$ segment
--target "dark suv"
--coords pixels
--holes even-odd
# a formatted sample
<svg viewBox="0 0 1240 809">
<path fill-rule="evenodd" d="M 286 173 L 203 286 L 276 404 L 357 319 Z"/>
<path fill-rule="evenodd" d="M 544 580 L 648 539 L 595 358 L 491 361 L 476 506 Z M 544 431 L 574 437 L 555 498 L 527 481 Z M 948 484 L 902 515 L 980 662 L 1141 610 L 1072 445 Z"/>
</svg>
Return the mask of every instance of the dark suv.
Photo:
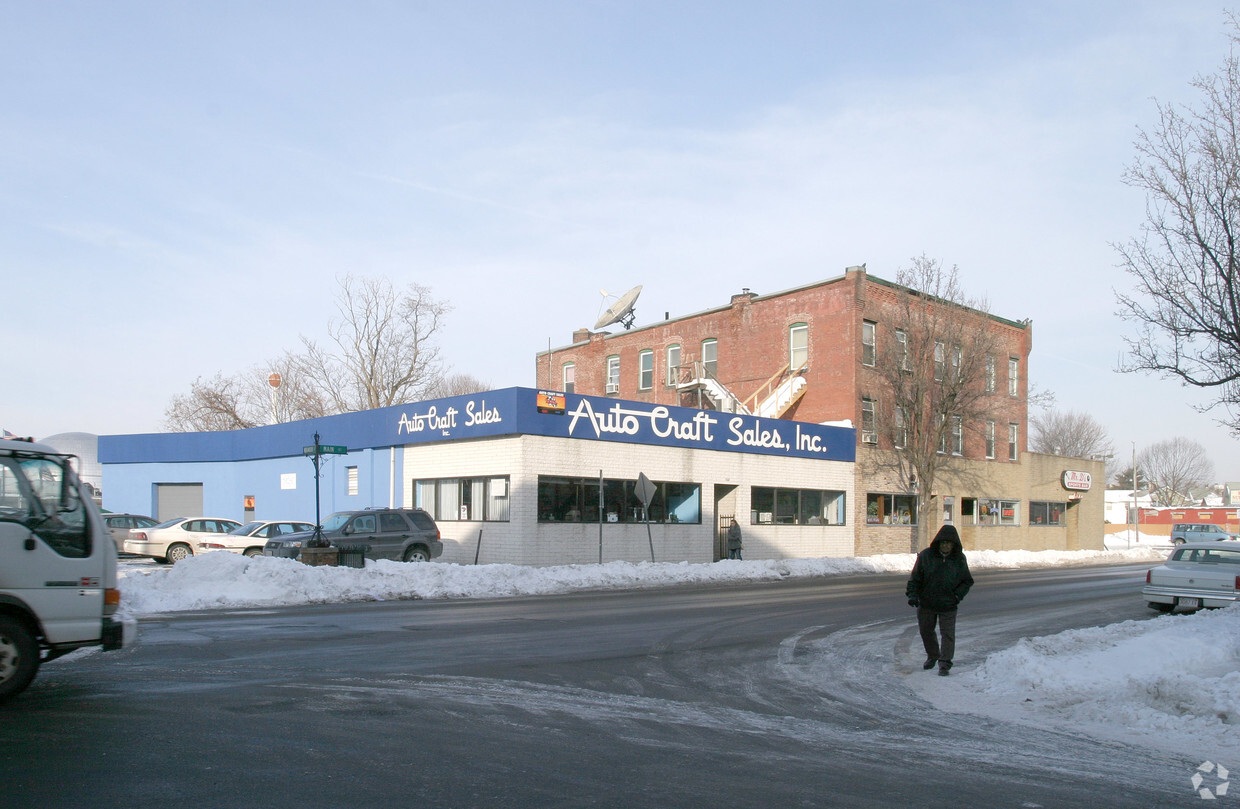
<svg viewBox="0 0 1240 809">
<path fill-rule="evenodd" d="M 333 546 L 360 545 L 365 546 L 364 555 L 368 558 L 407 561 L 428 561 L 441 555 L 443 548 L 438 527 L 432 517 L 422 509 L 367 509 L 332 513 L 322 522 L 322 534 Z M 265 556 L 297 558 L 303 545 L 315 536 L 311 531 L 273 537 L 265 544 L 263 552 Z"/>
</svg>

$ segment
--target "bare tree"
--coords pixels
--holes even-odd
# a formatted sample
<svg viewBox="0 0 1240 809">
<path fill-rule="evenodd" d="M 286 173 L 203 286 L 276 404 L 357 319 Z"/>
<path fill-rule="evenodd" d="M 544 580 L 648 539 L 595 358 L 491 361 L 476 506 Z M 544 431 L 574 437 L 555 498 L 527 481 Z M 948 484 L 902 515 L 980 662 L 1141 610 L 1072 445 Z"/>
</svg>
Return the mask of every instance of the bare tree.
<svg viewBox="0 0 1240 809">
<path fill-rule="evenodd" d="M 1228 416 L 1221 421 L 1240 433 L 1240 212 L 1240 56 L 1240 23 L 1229 13 L 1231 48 L 1217 72 L 1195 78 L 1191 84 L 1201 95 L 1195 107 L 1158 103 L 1159 121 L 1152 131 L 1141 131 L 1135 145 L 1137 157 L 1124 176 L 1126 184 L 1146 191 L 1147 213 L 1141 236 L 1117 247 L 1124 268 L 1135 283 L 1135 292 L 1117 294 L 1120 316 L 1136 325 L 1136 334 L 1128 338 L 1128 359 L 1121 370 L 1157 373 L 1212 392 L 1214 398 L 1203 410 L 1221 406 Z"/>
<path fill-rule="evenodd" d="M 994 410 L 994 369 L 997 356 L 1008 357 L 994 329 L 987 327 L 986 301 L 968 297 L 960 285 L 957 268 L 946 269 L 939 261 L 921 256 L 897 274 L 896 304 L 874 359 L 875 398 L 890 403 L 877 444 L 891 451 L 869 453 L 866 462 L 874 469 L 883 469 L 916 493 L 918 514 L 922 516 L 910 540 L 913 552 L 923 546 L 929 499 L 934 495 L 936 479 L 949 467 L 958 466 L 965 431 L 977 429 Z M 866 428 L 863 402 L 863 442 Z"/>
<path fill-rule="evenodd" d="M 300 370 L 299 358 L 288 353 L 277 360 L 268 362 L 231 376 L 218 373 L 208 380 L 198 379 L 192 384 L 190 392 L 183 396 L 174 396 L 165 412 L 165 428 L 171 431 L 212 431 L 242 429 L 270 423 L 279 423 L 327 415 L 322 397 Z M 279 387 L 271 387 L 272 374 L 279 374 Z"/>
<path fill-rule="evenodd" d="M 1102 459 L 1114 455 L 1114 446 L 1105 427 L 1088 414 L 1071 411 L 1063 412 L 1051 409 L 1030 417 L 1030 450 L 1034 452 L 1081 458 Z"/>
<path fill-rule="evenodd" d="M 225 377 L 221 372 L 205 382 L 201 377 L 193 382 L 189 395 L 173 397 L 165 412 L 165 427 L 170 431 L 178 432 L 234 430 L 256 426 L 263 422 L 253 420 L 253 413 L 248 413 L 245 401 L 245 386 L 239 377 Z"/>
<path fill-rule="evenodd" d="M 1137 460 L 1140 475 L 1150 481 L 1152 498 L 1154 506 L 1175 506 L 1185 504 L 1190 498 L 1191 489 L 1209 484 L 1214 472 L 1213 464 L 1207 456 L 1205 448 L 1201 444 L 1186 438 L 1178 437 L 1153 444 L 1139 454 Z"/>
<path fill-rule="evenodd" d="M 340 319 L 330 322 L 328 332 L 337 349 L 334 353 L 303 337 L 302 341 L 306 349 L 301 369 L 323 393 L 335 412 L 372 409 L 415 401 L 425 397 L 442 375 L 439 349 L 434 340 L 441 327 L 441 319 L 451 309 L 448 304 L 434 299 L 429 288 L 413 283 L 401 294 L 386 279 L 345 277 L 340 280 L 340 291 L 337 302 Z"/>
<path fill-rule="evenodd" d="M 430 398 L 440 398 L 484 392 L 490 389 L 490 384 L 466 373 L 453 373 L 442 376 L 429 393 Z"/>
</svg>

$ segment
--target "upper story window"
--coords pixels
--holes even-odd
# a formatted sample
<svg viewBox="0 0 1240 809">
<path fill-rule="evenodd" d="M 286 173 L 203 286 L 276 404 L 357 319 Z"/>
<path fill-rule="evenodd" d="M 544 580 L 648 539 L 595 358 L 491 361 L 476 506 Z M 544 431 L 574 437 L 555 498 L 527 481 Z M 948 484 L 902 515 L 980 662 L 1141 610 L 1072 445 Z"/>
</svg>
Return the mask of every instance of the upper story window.
<svg viewBox="0 0 1240 809">
<path fill-rule="evenodd" d="M 867 396 L 862 398 L 862 443 L 877 444 L 876 421 L 876 408 L 875 401 L 871 398 Z"/>
<path fill-rule="evenodd" d="M 941 342 L 935 342 L 934 349 L 934 381 L 941 381 L 944 376 L 944 370 L 946 355 L 946 346 Z"/>
<path fill-rule="evenodd" d="M 895 448 L 901 449 L 907 446 L 908 440 L 908 432 L 906 408 L 898 406 L 894 410 L 894 424 L 893 437 Z"/>
<path fill-rule="evenodd" d="M 876 323 L 869 321 L 863 321 L 862 328 L 862 364 L 868 366 L 874 366 L 876 362 Z"/>
<path fill-rule="evenodd" d="M 718 354 L 717 339 L 712 338 L 703 341 L 701 345 L 701 355 L 704 373 L 711 378 L 717 378 L 717 368 Z"/>
<path fill-rule="evenodd" d="M 638 386 L 639 390 L 649 390 L 653 387 L 654 371 L 654 355 L 652 350 L 644 350 L 639 353 L 639 382 Z"/>
<path fill-rule="evenodd" d="M 354 496 L 359 495 L 359 478 L 357 466 L 350 466 L 346 468 L 346 489 L 347 495 Z"/>
<path fill-rule="evenodd" d="M 1018 396 L 1018 389 L 1019 359 L 1011 356 L 1008 363 L 1008 394 L 1011 396 Z"/>
<path fill-rule="evenodd" d="M 681 346 L 678 344 L 668 345 L 666 352 L 666 371 L 667 377 L 666 382 L 667 386 L 672 387 L 677 385 L 679 377 L 679 371 L 681 352 Z"/>
<path fill-rule="evenodd" d="M 908 355 L 908 344 L 906 331 L 901 330 L 895 330 L 894 335 L 897 346 L 898 357 L 900 370 L 905 371 L 910 370 Z"/>
<path fill-rule="evenodd" d="M 954 416 L 951 425 L 951 449 L 953 455 L 963 455 L 963 432 L 962 417 L 958 416 Z"/>
<path fill-rule="evenodd" d="M 985 456 L 988 459 L 994 459 L 996 450 L 996 425 L 994 421 L 987 421 L 986 425 Z"/>
<path fill-rule="evenodd" d="M 791 369 L 796 370 L 806 365 L 808 361 L 808 326 L 804 323 L 796 323 L 789 327 L 789 364 Z"/>
<path fill-rule="evenodd" d="M 1018 460 L 1018 448 L 1019 426 L 1017 423 L 1009 423 L 1009 431 L 1008 444 L 1009 442 L 1008 458 L 1011 462 Z"/>
<path fill-rule="evenodd" d="M 566 393 L 573 393 L 575 386 L 575 363 L 565 363 L 562 368 L 562 390 Z"/>
<path fill-rule="evenodd" d="M 615 394 L 619 392 L 620 374 L 620 359 L 618 355 L 608 356 L 607 363 L 606 394 Z"/>
<path fill-rule="evenodd" d="M 996 378 L 995 359 L 992 355 L 988 355 L 986 359 L 985 374 L 985 391 L 988 393 L 994 393 L 996 388 Z"/>
</svg>

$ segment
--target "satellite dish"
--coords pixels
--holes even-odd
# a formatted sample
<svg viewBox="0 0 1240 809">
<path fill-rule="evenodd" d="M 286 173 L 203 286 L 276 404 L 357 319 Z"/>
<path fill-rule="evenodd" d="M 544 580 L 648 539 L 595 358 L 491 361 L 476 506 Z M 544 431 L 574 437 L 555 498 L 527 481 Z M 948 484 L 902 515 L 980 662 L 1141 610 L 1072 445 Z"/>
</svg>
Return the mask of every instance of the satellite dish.
<svg viewBox="0 0 1240 809">
<path fill-rule="evenodd" d="M 594 326 L 596 330 L 618 322 L 622 324 L 626 329 L 630 329 L 635 318 L 634 309 L 634 304 L 642 289 L 640 284 L 622 295 L 610 306 L 605 311 Z"/>
</svg>

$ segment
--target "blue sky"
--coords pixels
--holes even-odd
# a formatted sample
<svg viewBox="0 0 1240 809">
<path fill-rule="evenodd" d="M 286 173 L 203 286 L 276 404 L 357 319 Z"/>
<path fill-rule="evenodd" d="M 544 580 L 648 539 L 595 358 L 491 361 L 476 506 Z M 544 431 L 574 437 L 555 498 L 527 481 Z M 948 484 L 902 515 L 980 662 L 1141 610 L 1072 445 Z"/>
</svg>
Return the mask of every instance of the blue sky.
<svg viewBox="0 0 1240 809">
<path fill-rule="evenodd" d="M 951 263 L 998 316 L 1034 321 L 1030 379 L 1066 409 L 1083 410 L 1109 425 L 1118 453 L 1182 434 L 1208 446 L 1219 480 L 1240 479 L 1240 443 L 1190 405 L 1205 398 L 1168 380 L 1113 374 L 1123 349 L 1112 290 L 1128 285 L 1112 245 L 1138 233 L 1144 199 L 1120 181 L 1137 129 L 1154 121 L 1153 100 L 1192 102 L 1191 77 L 1214 68 L 1227 50 L 1222 8 L 1210 2 L 783 2 L 396 2 L 0 3 L 0 264 L 8 310 L 4 319 L 0 427 L 35 436 L 78 430 L 103 434 L 158 431 L 168 401 L 198 378 L 244 370 L 325 334 L 340 274 L 351 273 L 426 284 L 455 307 L 441 345 L 451 366 L 501 387 L 533 384 L 534 355 L 596 320 L 605 290 L 644 285 L 637 324 L 721 305 L 743 287 L 769 293 L 837 275 L 854 263 L 888 279 L 920 253 Z"/>
</svg>

